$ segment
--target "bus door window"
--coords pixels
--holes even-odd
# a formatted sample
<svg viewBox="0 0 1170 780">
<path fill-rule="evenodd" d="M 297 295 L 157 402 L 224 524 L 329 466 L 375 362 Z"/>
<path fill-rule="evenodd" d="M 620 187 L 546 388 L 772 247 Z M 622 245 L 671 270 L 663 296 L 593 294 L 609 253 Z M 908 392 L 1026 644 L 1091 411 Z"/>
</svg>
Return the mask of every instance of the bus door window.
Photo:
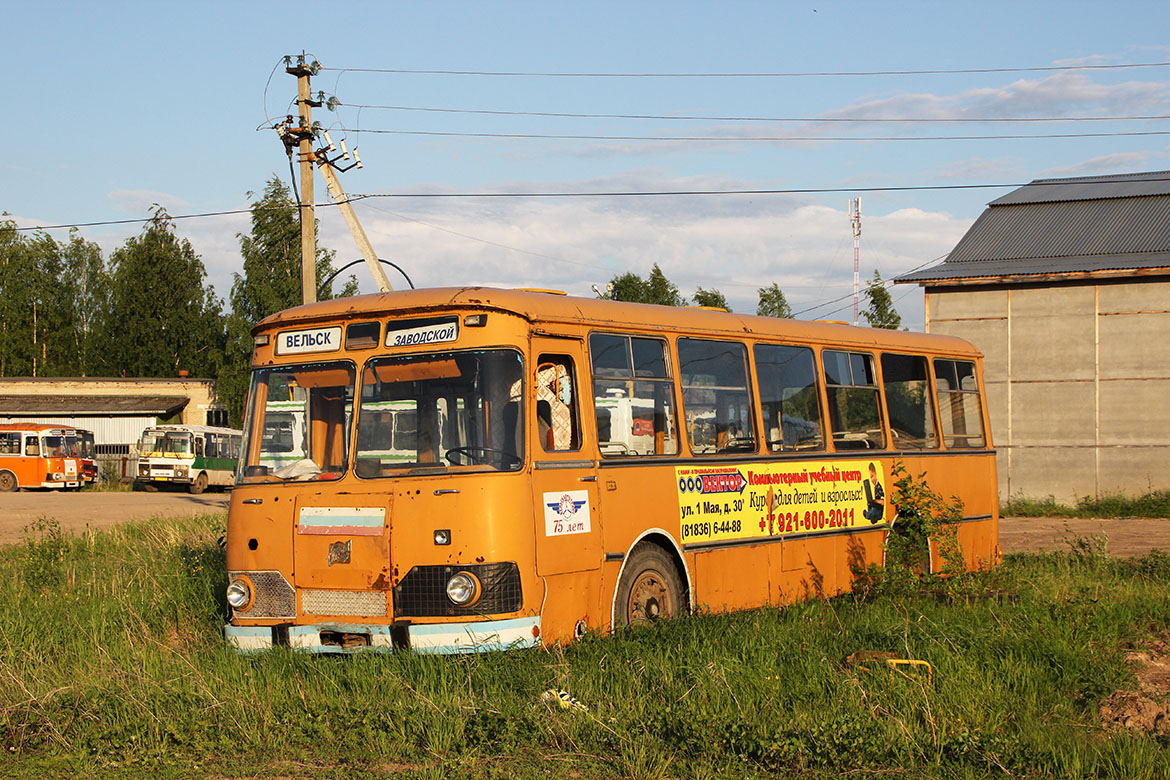
<svg viewBox="0 0 1170 780">
<path fill-rule="evenodd" d="M 881 413 L 872 355 L 830 350 L 824 350 L 822 354 L 830 425 L 832 429 L 834 446 L 838 450 L 871 449 L 885 449 L 885 437 L 882 428 Z"/>
<path fill-rule="evenodd" d="M 758 389 L 763 411 L 767 445 L 770 452 L 802 450 L 823 450 L 825 446 L 819 402 L 815 358 L 812 348 L 769 344 L 756 344 L 753 351 L 756 365 Z"/>
<path fill-rule="evenodd" d="M 546 452 L 573 451 L 580 449 L 580 436 L 572 359 L 562 355 L 540 355 L 536 379 L 536 424 L 539 441 Z"/>
<path fill-rule="evenodd" d="M 25 456 L 40 456 L 40 447 L 38 438 L 34 435 L 25 437 Z"/>
<path fill-rule="evenodd" d="M 944 443 L 947 448 L 980 448 L 985 447 L 978 385 L 974 362 L 948 359 L 934 359 L 935 383 Z"/>
<path fill-rule="evenodd" d="M 601 454 L 607 457 L 633 455 L 676 455 L 679 450 L 674 408 L 673 382 L 669 374 L 665 342 L 657 339 L 610 334 L 593 333 L 589 340 L 593 379 L 594 406 Z"/>
<path fill-rule="evenodd" d="M 697 454 L 708 454 L 732 452 L 755 452 L 757 447 L 753 421 L 752 402 L 749 390 L 746 347 L 742 343 L 679 338 L 678 346 L 684 415 L 692 451 Z"/>
<path fill-rule="evenodd" d="M 204 437 L 197 434 L 195 437 L 195 457 L 203 457 L 206 451 Z M 213 454 L 209 452 L 207 454 L 209 457 Z"/>
<path fill-rule="evenodd" d="M 890 354 L 881 355 L 882 381 L 886 406 L 886 413 L 892 437 L 892 447 L 897 450 L 922 449 L 934 449 L 939 446 L 936 432 L 933 407 L 929 386 L 927 360 L 921 356 Z"/>
</svg>

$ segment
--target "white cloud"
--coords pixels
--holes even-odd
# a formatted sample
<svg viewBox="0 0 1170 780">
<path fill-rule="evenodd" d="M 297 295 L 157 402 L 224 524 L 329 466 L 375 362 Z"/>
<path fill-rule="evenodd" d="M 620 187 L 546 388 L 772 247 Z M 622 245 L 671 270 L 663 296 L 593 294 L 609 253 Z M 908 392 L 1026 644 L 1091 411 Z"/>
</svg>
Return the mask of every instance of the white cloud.
<svg viewBox="0 0 1170 780">
<path fill-rule="evenodd" d="M 656 262 L 686 296 L 699 287 L 722 290 L 736 311 L 755 311 L 757 289 L 776 280 L 796 311 L 852 292 L 852 235 L 846 211 L 784 197 L 774 199 L 714 198 L 672 209 L 675 199 L 532 199 L 484 202 L 457 200 L 362 203 L 358 211 L 365 230 L 379 255 L 402 266 L 418 286 L 480 285 L 563 289 L 571 294 L 590 296 L 592 284 L 602 287 L 615 275 L 629 271 L 645 275 Z M 876 266 L 886 280 L 939 257 L 951 249 L 971 223 L 920 209 L 903 209 L 891 213 L 864 216 L 861 261 L 862 282 L 869 279 Z M 320 242 L 336 250 L 339 264 L 360 257 L 339 214 L 322 209 Z M 906 323 L 922 325 L 921 294 L 914 289 L 898 288 L 894 296 L 907 295 L 900 303 Z M 364 267 L 353 268 L 365 291 L 373 290 Z M 680 182 L 656 182 L 657 189 L 686 189 Z M 387 268 L 391 284 L 403 287 L 401 276 Z M 824 317 L 833 307 L 805 315 Z M 572 188 L 590 189 L 585 183 Z"/>
</svg>

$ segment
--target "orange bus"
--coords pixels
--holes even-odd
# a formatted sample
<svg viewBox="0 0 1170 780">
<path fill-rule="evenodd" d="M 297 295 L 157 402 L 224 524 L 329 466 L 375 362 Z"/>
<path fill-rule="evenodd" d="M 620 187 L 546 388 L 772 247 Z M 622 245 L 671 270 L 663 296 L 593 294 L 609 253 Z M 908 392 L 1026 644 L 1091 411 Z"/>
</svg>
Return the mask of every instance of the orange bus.
<svg viewBox="0 0 1170 780">
<path fill-rule="evenodd" d="M 227 536 L 229 642 L 245 652 L 281 644 L 316 653 L 361 649 L 460 652 L 557 642 L 692 610 L 735 610 L 848 591 L 857 564 L 881 563 L 895 511 L 889 504 L 891 470 L 898 459 L 943 495 L 959 495 L 966 506 L 956 532 L 967 569 L 991 565 L 999 553 L 995 458 L 989 432 L 979 352 L 958 338 L 572 297 L 548 291 L 454 288 L 391 292 L 306 305 L 273 315 L 257 325 L 241 464 L 231 499 Z"/>
<path fill-rule="evenodd" d="M 0 493 L 29 488 L 80 488 L 83 477 L 80 462 L 76 455 L 76 436 L 74 429 L 42 424 L 17 422 L 0 424 Z"/>
</svg>

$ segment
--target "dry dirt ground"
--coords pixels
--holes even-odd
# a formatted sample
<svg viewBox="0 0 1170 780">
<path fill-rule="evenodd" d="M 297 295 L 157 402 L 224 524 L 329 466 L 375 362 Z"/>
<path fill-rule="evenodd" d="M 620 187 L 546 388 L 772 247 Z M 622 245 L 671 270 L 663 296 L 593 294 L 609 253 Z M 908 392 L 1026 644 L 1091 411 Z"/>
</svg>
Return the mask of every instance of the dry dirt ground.
<svg viewBox="0 0 1170 780">
<path fill-rule="evenodd" d="M 211 492 L 196 496 L 180 492 L 62 492 L 44 491 L 0 494 L 0 544 L 24 541 L 24 527 L 41 517 L 56 520 L 64 530 L 82 532 L 87 527 L 99 528 L 132 519 L 143 519 L 155 516 L 187 516 L 220 512 L 226 509 L 230 494 Z M 1005 553 L 1028 551 L 1068 549 L 1067 540 L 1082 537 L 1104 537 L 1109 554 L 1123 557 L 1145 554 L 1157 546 L 1170 553 L 1170 519 L 1124 518 L 1120 519 L 1042 518 L 1007 517 L 1000 521 L 1000 544 Z"/>
<path fill-rule="evenodd" d="M 143 519 L 158 516 L 171 517 L 221 513 L 225 511 L 231 494 L 210 492 L 199 495 L 175 492 L 74 492 L 39 491 L 0 494 L 0 544 L 10 544 L 24 541 L 24 527 L 42 517 L 58 522 L 63 530 L 80 533 L 88 527 L 99 528 L 134 519 Z"/>
</svg>

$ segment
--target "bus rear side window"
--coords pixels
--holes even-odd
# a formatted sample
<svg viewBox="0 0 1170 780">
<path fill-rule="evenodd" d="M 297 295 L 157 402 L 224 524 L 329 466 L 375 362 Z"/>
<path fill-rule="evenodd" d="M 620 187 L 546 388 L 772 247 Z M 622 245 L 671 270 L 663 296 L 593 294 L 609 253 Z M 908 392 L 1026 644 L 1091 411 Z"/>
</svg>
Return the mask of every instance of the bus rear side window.
<svg viewBox="0 0 1170 780">
<path fill-rule="evenodd" d="M 881 358 L 883 387 L 885 392 L 886 410 L 893 439 L 892 445 L 895 450 L 932 449 L 939 447 L 935 429 L 934 417 L 929 390 L 927 361 L 925 357 L 907 355 L 883 354 Z"/>
<path fill-rule="evenodd" d="M 829 415 L 836 450 L 883 449 L 885 444 L 872 356 L 868 354 L 826 350 L 822 353 Z"/>
<path fill-rule="evenodd" d="M 944 359 L 935 359 L 934 364 L 936 389 L 944 444 L 949 449 L 980 448 L 985 446 L 982 423 L 981 404 L 974 362 Z"/>
</svg>

